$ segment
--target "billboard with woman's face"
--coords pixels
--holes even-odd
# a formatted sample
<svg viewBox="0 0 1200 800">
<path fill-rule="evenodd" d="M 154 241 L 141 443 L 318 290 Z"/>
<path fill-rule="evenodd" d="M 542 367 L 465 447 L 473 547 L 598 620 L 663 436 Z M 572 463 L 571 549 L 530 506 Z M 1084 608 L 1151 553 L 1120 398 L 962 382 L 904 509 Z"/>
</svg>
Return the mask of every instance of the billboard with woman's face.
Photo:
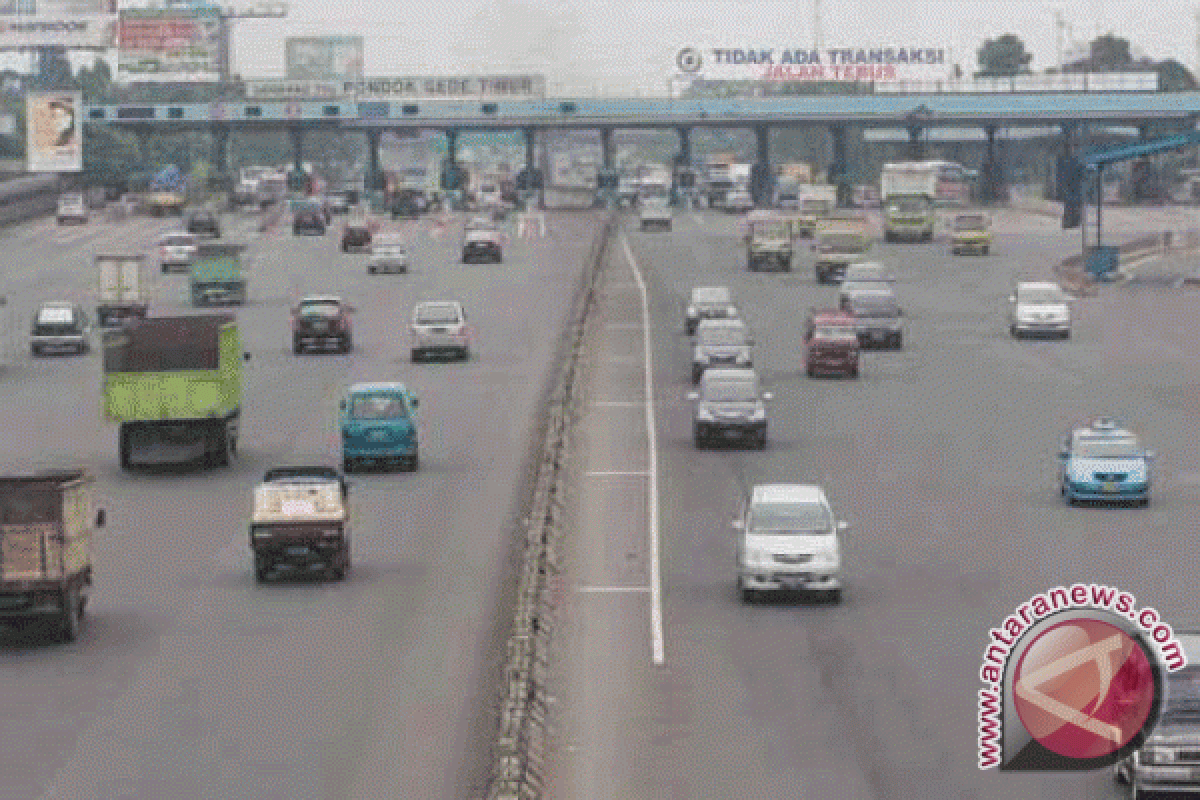
<svg viewBox="0 0 1200 800">
<path fill-rule="evenodd" d="M 26 132 L 27 169 L 32 172 L 78 172 L 82 170 L 82 129 L 79 117 L 82 107 L 82 94 L 77 92 L 40 92 L 27 95 Z"/>
</svg>

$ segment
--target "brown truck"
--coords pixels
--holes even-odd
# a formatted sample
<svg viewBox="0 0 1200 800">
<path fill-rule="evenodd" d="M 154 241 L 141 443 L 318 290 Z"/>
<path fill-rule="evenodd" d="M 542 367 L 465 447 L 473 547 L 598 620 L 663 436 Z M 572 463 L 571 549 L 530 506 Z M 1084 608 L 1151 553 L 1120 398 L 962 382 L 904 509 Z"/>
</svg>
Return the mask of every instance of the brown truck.
<svg viewBox="0 0 1200 800">
<path fill-rule="evenodd" d="M 858 377 L 859 361 L 859 348 L 856 319 L 842 310 L 814 310 L 809 314 L 805 335 L 806 357 L 806 371 L 809 378 L 818 375 L 838 375 L 852 377 Z"/>
<path fill-rule="evenodd" d="M 93 477 L 82 468 L 22 475 L 0 476 L 0 623 L 19 630 L 33 623 L 49 621 L 55 628 L 59 639 L 69 643 L 77 638 L 92 579 L 91 541 L 93 530 L 105 525 L 105 512 L 94 510 Z"/>
</svg>

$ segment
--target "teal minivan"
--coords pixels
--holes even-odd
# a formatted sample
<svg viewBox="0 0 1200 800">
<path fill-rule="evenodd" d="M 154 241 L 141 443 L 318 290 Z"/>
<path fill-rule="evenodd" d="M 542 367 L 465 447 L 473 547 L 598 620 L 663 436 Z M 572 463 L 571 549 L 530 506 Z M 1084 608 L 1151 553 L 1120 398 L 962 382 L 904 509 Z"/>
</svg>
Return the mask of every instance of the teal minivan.
<svg viewBox="0 0 1200 800">
<path fill-rule="evenodd" d="M 418 466 L 418 441 L 414 414 L 418 404 L 417 398 L 403 383 L 395 382 L 356 383 L 348 388 L 340 404 L 340 423 L 343 457 L 343 472 L 350 473 L 360 465 L 397 466 L 406 471 L 415 471 Z"/>
</svg>

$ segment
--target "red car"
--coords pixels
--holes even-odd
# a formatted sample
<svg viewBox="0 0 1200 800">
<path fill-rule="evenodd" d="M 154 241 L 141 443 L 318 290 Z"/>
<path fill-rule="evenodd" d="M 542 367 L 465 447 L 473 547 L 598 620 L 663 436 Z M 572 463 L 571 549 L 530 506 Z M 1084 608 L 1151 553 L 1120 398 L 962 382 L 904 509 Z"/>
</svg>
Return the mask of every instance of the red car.
<svg viewBox="0 0 1200 800">
<path fill-rule="evenodd" d="M 811 377 L 821 374 L 857 377 L 859 365 L 859 348 L 856 319 L 851 315 L 841 310 L 813 310 L 809 315 L 805 334 L 806 356 L 806 373 Z"/>
</svg>

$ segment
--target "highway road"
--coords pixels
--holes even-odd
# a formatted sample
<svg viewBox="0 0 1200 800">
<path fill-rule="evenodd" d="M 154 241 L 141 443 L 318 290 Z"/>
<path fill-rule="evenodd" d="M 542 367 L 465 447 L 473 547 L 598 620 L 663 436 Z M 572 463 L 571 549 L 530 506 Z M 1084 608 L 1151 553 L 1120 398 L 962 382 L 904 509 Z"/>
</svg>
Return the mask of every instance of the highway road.
<svg viewBox="0 0 1200 800">
<path fill-rule="evenodd" d="M 95 539 L 95 590 L 80 641 L 66 647 L 7 637 L 0 644 L 0 798 L 7 800 L 114 798 L 289 798 L 446 798 L 477 797 L 488 774 L 499 647 L 511 627 L 511 541 L 541 399 L 595 224 L 590 214 L 548 214 L 546 237 L 514 239 L 501 265 L 460 265 L 461 217 L 437 238 L 426 221 L 410 224 L 412 269 L 409 275 L 367 276 L 364 256 L 340 254 L 336 224 L 325 237 L 293 237 L 287 224 L 259 236 L 252 217 L 226 217 L 226 240 L 251 242 L 250 303 L 237 312 L 250 360 L 238 460 L 231 468 L 173 474 L 123 474 L 116 464 L 116 430 L 101 420 L 99 356 L 30 359 L 25 331 L 38 302 L 76 299 L 93 308 L 93 253 L 145 249 L 173 222 L 139 219 L 62 229 L 45 220 L 0 231 L 14 349 L 0 379 L 5 436 L 0 439 L 0 461 L 6 469 L 83 465 L 96 473 L 98 503 L 108 511 L 108 525 Z M 353 570 L 346 582 L 254 585 L 246 541 L 251 488 L 270 465 L 339 460 L 335 408 L 339 389 L 357 380 L 406 380 L 419 395 L 420 472 L 352 475 Z M 410 365 L 405 331 L 414 302 L 447 298 L 463 301 L 477 335 L 471 362 Z M 289 304 L 307 293 L 339 293 L 358 307 L 352 355 L 291 355 Z M 151 314 L 184 311 L 186 277 L 153 272 Z"/>
<path fill-rule="evenodd" d="M 712 213 L 678 214 L 671 233 L 641 233 L 630 223 L 608 266 L 588 364 L 579 461 L 573 467 L 571 564 L 561 583 L 565 628 L 556 677 L 559 727 L 550 795 L 555 800 L 782 797 L 809 800 L 892 800 L 1122 797 L 1107 772 L 1046 775 L 979 772 L 977 745 L 978 677 L 988 630 L 1037 592 L 1083 580 L 1121 587 L 1179 629 L 1200 628 L 1194 588 L 1198 566 L 1191 535 L 1200 505 L 1200 331 L 1193 320 L 1200 293 L 1158 285 L 1107 286 L 1075 303 L 1076 325 L 1069 341 L 1015 341 L 1007 332 L 1006 298 L 1016 278 L 1051 279 L 1054 261 L 1078 249 L 1079 232 L 1062 232 L 1054 218 L 998 212 L 996 243 L 989 257 L 951 257 L 946 243 L 877 245 L 873 257 L 894 267 L 907 326 L 904 350 L 865 352 L 859 381 L 805 378 L 800 324 L 808 307 L 836 304 L 836 288 L 815 285 L 807 251 L 792 274 L 748 273 L 733 219 Z M 844 601 L 836 606 L 787 601 L 744 606 L 736 593 L 732 517 L 740 490 L 760 482 L 819 482 L 851 527 L 843 538 Z M 696 451 L 691 440 L 688 370 L 690 351 L 680 316 L 688 292 L 695 285 L 729 285 L 758 339 L 756 365 L 775 399 L 768 407 L 771 440 L 765 451 Z M 1056 493 L 1056 451 L 1069 427 L 1101 413 L 1120 417 L 1158 451 L 1156 496 L 1148 509 L 1068 508 Z M 653 665 L 654 550 L 646 508 L 652 440 L 645 424 L 641 309 L 631 258 L 648 283 L 652 337 L 654 426 L 659 464 L 663 664 Z M 1137 216 L 1128 213 L 1124 232 L 1137 235 Z M 1148 217 L 1143 233 L 1161 229 L 1162 220 Z"/>
</svg>

